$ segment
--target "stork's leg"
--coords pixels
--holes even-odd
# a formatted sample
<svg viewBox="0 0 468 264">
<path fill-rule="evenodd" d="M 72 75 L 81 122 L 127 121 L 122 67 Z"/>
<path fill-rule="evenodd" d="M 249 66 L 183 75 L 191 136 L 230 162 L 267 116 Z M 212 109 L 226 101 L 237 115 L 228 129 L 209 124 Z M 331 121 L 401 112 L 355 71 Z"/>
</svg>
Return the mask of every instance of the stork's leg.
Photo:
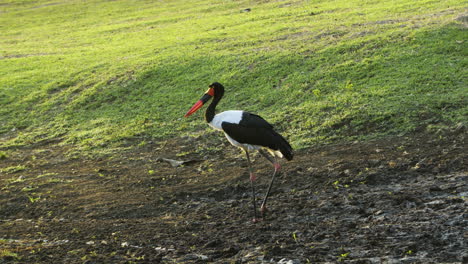
<svg viewBox="0 0 468 264">
<path fill-rule="evenodd" d="M 246 154 L 248 163 L 250 178 L 251 185 L 252 191 L 252 197 L 254 212 L 254 217 L 253 222 L 257 222 L 258 221 L 257 217 L 256 200 L 256 194 L 254 182 L 255 182 L 256 178 L 255 174 L 253 172 L 250 159 L 249 154 L 247 149 L 244 149 Z"/>
<path fill-rule="evenodd" d="M 262 214 L 262 216 L 263 218 L 267 209 L 266 208 L 266 206 L 267 200 L 273 184 L 276 176 L 280 170 L 281 168 L 280 164 L 277 162 L 276 157 L 272 157 L 263 151 L 264 150 L 259 149 L 260 154 L 273 164 L 274 168 L 274 172 L 271 179 L 268 189 L 261 206 L 260 210 Z"/>
</svg>

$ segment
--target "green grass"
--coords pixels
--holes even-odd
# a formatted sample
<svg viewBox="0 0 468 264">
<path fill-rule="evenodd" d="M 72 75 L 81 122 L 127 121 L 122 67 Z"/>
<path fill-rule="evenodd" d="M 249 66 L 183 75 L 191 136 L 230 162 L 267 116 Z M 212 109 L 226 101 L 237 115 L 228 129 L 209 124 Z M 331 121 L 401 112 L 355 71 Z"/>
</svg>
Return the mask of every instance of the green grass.
<svg viewBox="0 0 468 264">
<path fill-rule="evenodd" d="M 4 151 L 0 151 L 0 160 L 3 160 L 8 158 L 8 154 Z"/>
<path fill-rule="evenodd" d="M 260 114 L 273 124 L 299 148 L 322 142 L 367 138 L 450 127 L 466 123 L 467 109 L 467 35 L 466 26 L 459 18 L 466 12 L 464 1 L 454 0 L 333 1 L 329 0 L 303 1 L 91 1 L 0 1 L 0 147 L 25 145 L 48 139 L 61 138 L 63 142 L 84 150 L 106 148 L 120 144 L 123 140 L 138 137 L 161 139 L 195 132 L 199 134 L 208 129 L 199 113 L 188 119 L 181 118 L 214 80 L 226 85 L 227 93 L 218 110 L 241 109 Z M 252 12 L 240 12 L 250 7 Z"/>
<path fill-rule="evenodd" d="M 18 172 L 22 171 L 27 170 L 27 167 L 23 165 L 19 165 L 15 166 L 12 166 L 4 168 L 2 168 L 1 167 L 0 172 L 4 173 L 8 173 L 9 174 Z"/>
<path fill-rule="evenodd" d="M 18 260 L 20 259 L 17 253 L 11 251 L 7 249 L 0 249 L 0 258 L 6 260 Z"/>
</svg>

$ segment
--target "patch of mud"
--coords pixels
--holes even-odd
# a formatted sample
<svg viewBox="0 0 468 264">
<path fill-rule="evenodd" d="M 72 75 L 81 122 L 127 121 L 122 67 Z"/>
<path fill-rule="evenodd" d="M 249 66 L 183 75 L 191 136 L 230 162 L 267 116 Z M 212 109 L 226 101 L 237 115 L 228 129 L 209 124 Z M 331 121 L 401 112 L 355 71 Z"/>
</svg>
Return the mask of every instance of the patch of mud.
<svg viewBox="0 0 468 264">
<path fill-rule="evenodd" d="M 299 151 L 292 162 L 283 162 L 283 172 L 274 185 L 266 219 L 258 223 L 252 223 L 251 190 L 243 154 L 220 139 L 176 139 L 160 144 L 154 143 L 111 157 L 92 160 L 70 159 L 63 156 L 66 150 L 54 143 L 27 148 L 7 149 L 8 158 L 0 161 L 0 170 L 21 165 L 27 169 L 0 174 L 0 263 L 337 263 L 466 263 L 468 259 L 465 242 L 467 233 L 466 206 L 468 196 L 465 133 L 459 131 L 450 135 L 394 137 L 369 142 L 320 146 Z M 258 174 L 259 203 L 267 187 L 272 168 L 261 156 L 254 156 L 254 167 Z M 175 167 L 162 159 L 197 161 Z M 220 148 L 202 149 L 209 142 L 219 144 Z"/>
</svg>

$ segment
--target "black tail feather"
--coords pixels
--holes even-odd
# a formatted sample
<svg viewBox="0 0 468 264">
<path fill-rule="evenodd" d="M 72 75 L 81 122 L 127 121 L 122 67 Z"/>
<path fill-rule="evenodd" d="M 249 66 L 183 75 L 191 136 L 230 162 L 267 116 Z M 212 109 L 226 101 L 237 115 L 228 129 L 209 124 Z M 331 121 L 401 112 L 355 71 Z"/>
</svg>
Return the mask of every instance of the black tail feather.
<svg viewBox="0 0 468 264">
<path fill-rule="evenodd" d="M 291 146 L 287 140 L 277 132 L 273 131 L 274 135 L 275 139 L 276 138 L 275 142 L 276 144 L 275 148 L 279 150 L 288 161 L 292 160 L 294 155 L 293 150 Z"/>
</svg>

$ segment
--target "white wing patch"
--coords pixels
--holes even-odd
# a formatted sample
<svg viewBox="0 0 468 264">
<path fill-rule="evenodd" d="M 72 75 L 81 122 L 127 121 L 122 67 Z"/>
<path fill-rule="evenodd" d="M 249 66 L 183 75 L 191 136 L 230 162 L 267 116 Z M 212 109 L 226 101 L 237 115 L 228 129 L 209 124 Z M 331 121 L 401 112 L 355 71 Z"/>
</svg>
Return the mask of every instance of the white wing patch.
<svg viewBox="0 0 468 264">
<path fill-rule="evenodd" d="M 215 115 L 214 119 L 208 124 L 212 127 L 218 130 L 222 130 L 222 124 L 223 122 L 227 122 L 237 124 L 241 121 L 243 113 L 243 111 L 239 110 L 232 110 L 228 111 L 225 111 Z"/>
</svg>

